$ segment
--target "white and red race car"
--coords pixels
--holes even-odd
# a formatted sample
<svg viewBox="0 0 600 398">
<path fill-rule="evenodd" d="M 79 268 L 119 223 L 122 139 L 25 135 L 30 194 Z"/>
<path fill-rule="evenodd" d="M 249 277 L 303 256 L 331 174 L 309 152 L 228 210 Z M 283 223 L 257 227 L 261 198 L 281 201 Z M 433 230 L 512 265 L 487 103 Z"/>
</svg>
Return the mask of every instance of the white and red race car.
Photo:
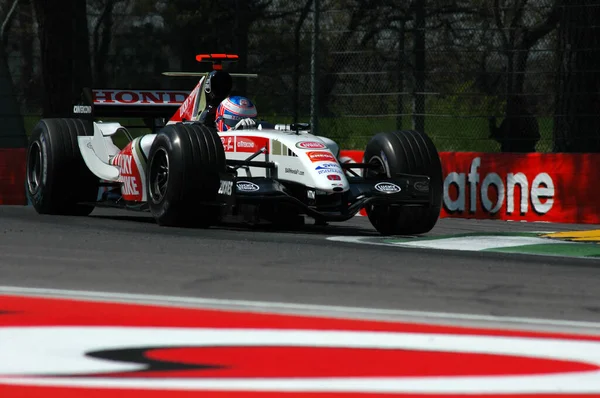
<svg viewBox="0 0 600 398">
<path fill-rule="evenodd" d="M 339 163 L 339 146 L 328 138 L 311 134 L 307 124 L 273 125 L 262 121 L 253 129 L 218 131 L 213 127 L 215 107 L 232 91 L 231 75 L 222 69 L 223 62 L 235 61 L 238 56 L 225 54 L 198 55 L 197 60 L 213 62 L 211 73 L 164 73 L 169 75 L 200 76 L 199 82 L 191 92 L 130 90 L 86 90 L 86 100 L 74 106 L 71 118 L 41 119 L 31 134 L 27 157 L 27 191 L 34 207 L 39 214 L 89 215 L 96 206 L 113 206 L 150 212 L 159 225 L 208 227 L 219 223 L 228 217 L 240 217 L 251 223 L 264 221 L 288 225 L 300 223 L 308 216 L 319 222 L 346 221 L 364 208 L 373 226 L 382 234 L 418 234 L 430 231 L 438 220 L 442 199 L 442 170 L 437 150 L 428 135 L 414 131 L 395 131 L 375 134 L 366 147 L 363 163 Z M 96 120 L 108 116 L 146 117 L 154 121 L 164 118 L 162 124 L 151 123 L 148 133 L 133 139 L 126 125 Z M 117 147 L 112 139 L 118 134 L 126 136 L 129 143 L 123 148 Z"/>
</svg>

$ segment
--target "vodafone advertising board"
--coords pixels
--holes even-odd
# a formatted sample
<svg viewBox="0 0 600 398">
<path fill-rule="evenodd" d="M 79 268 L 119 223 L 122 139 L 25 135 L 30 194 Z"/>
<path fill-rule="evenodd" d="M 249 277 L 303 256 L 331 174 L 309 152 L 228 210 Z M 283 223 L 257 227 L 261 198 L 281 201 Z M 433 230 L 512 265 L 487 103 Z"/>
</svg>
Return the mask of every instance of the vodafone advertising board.
<svg viewBox="0 0 600 398">
<path fill-rule="evenodd" d="M 595 194 L 600 192 L 594 182 L 600 178 L 600 157 L 596 154 L 551 154 L 541 153 L 519 154 L 466 152 L 441 152 L 444 186 L 442 217 L 513 220 L 520 221 L 540 221 L 574 223 L 600 223 L 600 202 Z M 341 151 L 342 161 L 362 162 L 363 151 Z"/>
</svg>

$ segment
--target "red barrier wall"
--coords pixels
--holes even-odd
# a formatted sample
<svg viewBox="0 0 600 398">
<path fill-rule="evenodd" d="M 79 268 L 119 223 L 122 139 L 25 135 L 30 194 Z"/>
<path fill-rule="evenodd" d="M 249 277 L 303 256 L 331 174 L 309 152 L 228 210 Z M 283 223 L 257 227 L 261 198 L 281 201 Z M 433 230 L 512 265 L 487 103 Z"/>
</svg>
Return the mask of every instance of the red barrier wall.
<svg viewBox="0 0 600 398">
<path fill-rule="evenodd" d="M 515 154 L 465 152 L 441 152 L 444 183 L 444 195 L 442 217 L 513 220 L 518 221 L 539 221 L 573 223 L 600 223 L 600 201 L 596 194 L 600 194 L 600 154 L 549 154 L 543 153 Z M 362 151 L 342 151 L 341 156 L 356 162 L 362 161 Z"/>
<path fill-rule="evenodd" d="M 25 192 L 26 156 L 26 148 L 0 148 L 0 205 L 26 205 L 27 203 Z"/>
<path fill-rule="evenodd" d="M 600 224 L 600 199 L 595 195 L 600 193 L 600 154 L 548 154 L 542 153 L 514 154 L 465 152 L 441 152 L 444 182 L 444 195 L 442 217 L 447 217 L 576 223 L 589 223 Z M 25 170 L 26 148 L 0 149 L 0 205 L 27 205 L 25 193 Z M 362 162 L 363 151 L 341 151 L 341 161 Z"/>
</svg>

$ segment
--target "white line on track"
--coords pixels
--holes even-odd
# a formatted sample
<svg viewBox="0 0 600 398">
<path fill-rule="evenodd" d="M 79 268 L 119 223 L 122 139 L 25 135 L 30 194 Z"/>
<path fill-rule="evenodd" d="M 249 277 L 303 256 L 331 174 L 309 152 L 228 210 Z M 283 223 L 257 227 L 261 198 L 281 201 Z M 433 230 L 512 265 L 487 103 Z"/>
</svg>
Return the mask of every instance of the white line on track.
<svg viewBox="0 0 600 398">
<path fill-rule="evenodd" d="M 461 252 L 461 251 L 478 252 L 490 249 L 490 253 L 502 253 L 492 249 L 513 248 L 516 250 L 519 246 L 538 245 L 544 244 L 549 246 L 554 244 L 569 245 L 585 245 L 586 243 L 543 238 L 520 237 L 500 235 L 480 236 L 474 235 L 472 236 L 449 237 L 430 239 L 419 239 L 415 237 L 401 237 L 404 238 L 413 238 L 415 241 L 410 241 L 386 242 L 379 238 L 380 241 L 369 237 L 353 236 L 335 236 L 327 237 L 325 240 L 365 245 L 394 247 L 401 248 L 416 248 L 430 250 L 437 250 Z M 593 256 L 585 256 L 569 255 L 557 253 L 550 251 L 548 253 L 540 252 L 528 252 L 524 250 L 522 253 L 516 252 L 506 252 L 505 254 L 516 256 L 533 256 L 550 257 L 591 261 L 598 261 L 598 258 Z M 550 232 L 534 232 L 537 233 L 552 233 Z"/>
<path fill-rule="evenodd" d="M 116 302 L 217 309 L 239 311 L 333 317 L 340 318 L 411 322 L 460 326 L 499 328 L 519 330 L 529 330 L 566 333 L 578 333 L 590 335 L 600 335 L 600 322 L 593 322 L 498 316 L 471 314 L 384 309 L 288 303 L 219 299 L 137 294 L 70 290 L 4 286 L 0 286 L 0 294 L 6 294 L 33 296 Z"/>
</svg>

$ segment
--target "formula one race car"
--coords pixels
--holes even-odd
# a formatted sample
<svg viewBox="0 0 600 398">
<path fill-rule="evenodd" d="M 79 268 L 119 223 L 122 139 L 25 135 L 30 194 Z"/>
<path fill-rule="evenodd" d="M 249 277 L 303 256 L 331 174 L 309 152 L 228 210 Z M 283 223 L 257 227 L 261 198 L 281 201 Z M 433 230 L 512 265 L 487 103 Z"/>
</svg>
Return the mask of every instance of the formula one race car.
<svg viewBox="0 0 600 398">
<path fill-rule="evenodd" d="M 167 72 L 172 76 L 201 76 L 193 92 L 128 90 L 84 90 L 84 100 L 73 107 L 73 115 L 69 118 L 42 119 L 32 131 L 27 156 L 27 191 L 35 209 L 39 214 L 89 215 L 96 206 L 112 206 L 150 212 L 159 225 L 209 227 L 229 217 L 240 217 L 251 224 L 264 221 L 288 225 L 302 223 L 306 215 L 319 223 L 348 220 L 364 208 L 373 226 L 382 234 L 418 234 L 430 231 L 439 219 L 442 197 L 442 170 L 437 150 L 427 135 L 414 131 L 385 132 L 374 135 L 366 147 L 362 163 L 340 163 L 338 145 L 328 138 L 312 135 L 307 124 L 274 125 L 262 121 L 253 129 L 232 129 L 219 133 L 214 127 L 215 109 L 232 91 L 232 76 L 250 77 L 254 75 L 227 73 L 222 63 L 236 60 L 238 56 L 226 54 L 198 55 L 197 61 L 213 63 L 213 71 L 204 73 Z M 142 117 L 149 121 L 149 133 L 133 139 L 126 125 L 96 120 L 102 116 Z M 119 134 L 126 137 L 128 142 L 122 149 L 112 140 Z"/>
</svg>

